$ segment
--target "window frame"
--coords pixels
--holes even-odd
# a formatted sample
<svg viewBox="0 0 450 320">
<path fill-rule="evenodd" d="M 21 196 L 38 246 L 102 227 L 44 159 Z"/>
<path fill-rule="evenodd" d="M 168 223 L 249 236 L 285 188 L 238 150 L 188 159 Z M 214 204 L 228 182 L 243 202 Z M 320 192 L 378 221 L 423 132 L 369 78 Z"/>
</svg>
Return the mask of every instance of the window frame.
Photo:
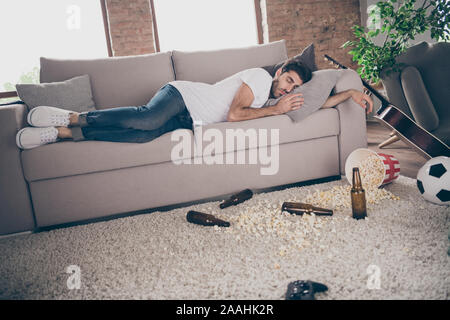
<svg viewBox="0 0 450 320">
<path fill-rule="evenodd" d="M 260 4 L 260 0 L 254 0 L 255 13 L 257 29 L 258 43 L 259 44 L 263 44 L 263 39 L 262 20 L 262 16 Z M 156 52 L 160 52 L 160 46 L 159 41 L 158 28 L 157 24 L 156 17 L 154 2 L 153 0 L 150 0 L 150 4 L 151 8 L 153 28 L 154 40 Z"/>
<path fill-rule="evenodd" d="M 113 57 L 112 45 L 111 41 L 111 37 L 108 20 L 108 14 L 106 0 L 98 0 L 100 1 L 103 20 L 108 53 L 108 57 Z M 254 0 L 255 13 L 256 19 L 258 42 L 259 44 L 263 44 L 262 16 L 260 4 L 260 0 Z M 158 34 L 158 30 L 155 11 L 154 2 L 153 0 L 150 0 L 151 12 L 152 16 L 153 32 L 154 39 L 156 52 L 160 52 L 159 38 Z M 17 91 L 0 91 L 0 99 L 7 98 L 18 97 Z"/>
<path fill-rule="evenodd" d="M 103 20 L 104 27 L 107 46 L 108 54 L 109 58 L 113 56 L 112 50 L 110 33 L 108 21 L 108 15 L 106 5 L 106 0 L 98 0 L 100 1 Z M 0 91 L 0 99 L 18 97 L 17 91 Z"/>
</svg>

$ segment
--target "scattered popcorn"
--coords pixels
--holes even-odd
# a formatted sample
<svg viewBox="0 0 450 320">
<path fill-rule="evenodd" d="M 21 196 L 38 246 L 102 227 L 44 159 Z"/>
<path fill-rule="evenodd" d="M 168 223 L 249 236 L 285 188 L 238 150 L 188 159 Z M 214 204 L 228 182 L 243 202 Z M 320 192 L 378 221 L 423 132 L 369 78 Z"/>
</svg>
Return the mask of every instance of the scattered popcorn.
<svg viewBox="0 0 450 320">
<path fill-rule="evenodd" d="M 361 161 L 358 165 L 361 177 L 361 181 L 364 189 L 365 186 L 370 187 L 376 187 L 380 186 L 383 181 L 384 177 L 384 164 L 382 160 L 378 156 L 374 155 L 370 155 L 369 157 Z"/>
<path fill-rule="evenodd" d="M 313 213 L 310 215 L 305 215 L 305 217 L 306 217 L 311 228 L 315 227 L 314 226 L 315 220 L 315 215 Z"/>
<path fill-rule="evenodd" d="M 351 195 L 350 197 L 351 186 L 347 185 L 348 186 L 334 186 L 331 190 L 323 191 L 317 191 L 313 194 L 309 194 L 300 201 L 303 202 L 308 203 L 318 207 L 340 209 L 351 208 Z M 367 185 L 364 187 L 366 195 L 366 201 L 368 205 L 373 204 L 377 204 L 384 200 L 399 200 L 401 199 L 385 189 L 378 188 L 378 185 Z M 363 179 L 362 174 L 360 179 Z"/>
<path fill-rule="evenodd" d="M 300 193 L 293 189 L 289 197 L 282 200 L 273 201 L 265 196 L 260 197 L 256 196 L 249 202 L 233 208 L 234 215 L 226 216 L 231 225 L 225 232 L 236 234 L 236 240 L 241 240 L 242 233 L 250 234 L 262 241 L 270 241 L 271 237 L 283 240 L 284 246 L 280 247 L 274 254 L 283 257 L 293 250 L 301 250 L 311 247 L 321 250 L 331 259 L 333 255 L 326 253 L 327 245 L 320 243 L 323 228 L 331 223 L 326 232 L 337 233 L 332 217 L 323 217 L 312 214 L 306 214 L 299 216 L 285 211 L 281 212 L 282 202 L 289 201 L 307 203 L 318 207 L 332 209 L 336 215 L 341 211 L 351 208 L 351 185 L 346 184 L 333 187 L 327 190 L 316 189 L 311 191 Z M 387 190 L 379 187 L 384 177 L 381 160 L 375 156 L 371 156 L 360 164 L 360 172 L 363 185 L 366 195 L 367 209 L 385 200 L 399 200 L 401 199 Z M 349 221 L 349 215 L 339 217 L 345 221 Z M 214 230 L 218 231 L 223 229 L 215 225 Z M 279 269 L 280 265 L 275 263 L 274 268 Z M 384 250 L 379 250 L 382 255 Z"/>
</svg>

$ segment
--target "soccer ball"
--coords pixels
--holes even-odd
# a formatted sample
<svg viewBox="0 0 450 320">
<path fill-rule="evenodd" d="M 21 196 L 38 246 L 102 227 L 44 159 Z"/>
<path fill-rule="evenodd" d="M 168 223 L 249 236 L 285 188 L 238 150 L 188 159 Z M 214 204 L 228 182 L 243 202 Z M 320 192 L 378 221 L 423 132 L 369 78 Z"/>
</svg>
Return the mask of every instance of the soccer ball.
<svg viewBox="0 0 450 320">
<path fill-rule="evenodd" d="M 450 157 L 438 156 L 427 161 L 422 168 L 418 171 L 417 178 L 417 187 L 424 198 L 429 201 L 439 205 L 450 205 Z"/>
</svg>

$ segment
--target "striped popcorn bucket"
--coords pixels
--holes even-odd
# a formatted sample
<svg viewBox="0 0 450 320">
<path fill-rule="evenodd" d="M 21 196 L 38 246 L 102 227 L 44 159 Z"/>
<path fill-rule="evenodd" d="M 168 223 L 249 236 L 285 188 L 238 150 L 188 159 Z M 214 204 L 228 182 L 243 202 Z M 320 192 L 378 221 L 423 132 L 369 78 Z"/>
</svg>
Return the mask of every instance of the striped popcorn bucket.
<svg viewBox="0 0 450 320">
<path fill-rule="evenodd" d="M 399 177 L 400 173 L 400 165 L 398 160 L 394 156 L 382 153 L 378 153 L 369 149 L 361 148 L 353 151 L 348 157 L 346 161 L 345 167 L 345 171 L 346 177 L 349 183 L 352 184 L 352 171 L 353 167 L 359 167 L 359 164 L 370 156 L 373 155 L 377 156 L 381 161 L 379 168 L 375 168 L 375 171 L 379 171 L 383 172 L 384 176 L 383 180 L 379 183 L 378 188 L 393 181 Z"/>
</svg>

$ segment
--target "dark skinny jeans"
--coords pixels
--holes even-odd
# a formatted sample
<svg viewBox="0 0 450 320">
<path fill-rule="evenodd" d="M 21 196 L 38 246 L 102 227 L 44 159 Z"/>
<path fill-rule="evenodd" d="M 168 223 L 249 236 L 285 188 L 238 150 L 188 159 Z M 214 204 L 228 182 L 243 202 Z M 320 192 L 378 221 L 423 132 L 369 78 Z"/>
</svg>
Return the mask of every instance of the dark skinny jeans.
<svg viewBox="0 0 450 320">
<path fill-rule="evenodd" d="M 181 95 L 176 88 L 168 84 L 161 88 L 149 102 L 145 105 L 137 107 L 133 106 L 127 107 L 120 107 L 93 111 L 80 114 L 79 119 L 80 127 L 72 127 L 72 133 L 74 140 L 93 140 L 119 142 L 129 142 L 142 143 L 150 141 L 168 132 L 181 128 L 192 129 L 192 120 Z"/>
</svg>

